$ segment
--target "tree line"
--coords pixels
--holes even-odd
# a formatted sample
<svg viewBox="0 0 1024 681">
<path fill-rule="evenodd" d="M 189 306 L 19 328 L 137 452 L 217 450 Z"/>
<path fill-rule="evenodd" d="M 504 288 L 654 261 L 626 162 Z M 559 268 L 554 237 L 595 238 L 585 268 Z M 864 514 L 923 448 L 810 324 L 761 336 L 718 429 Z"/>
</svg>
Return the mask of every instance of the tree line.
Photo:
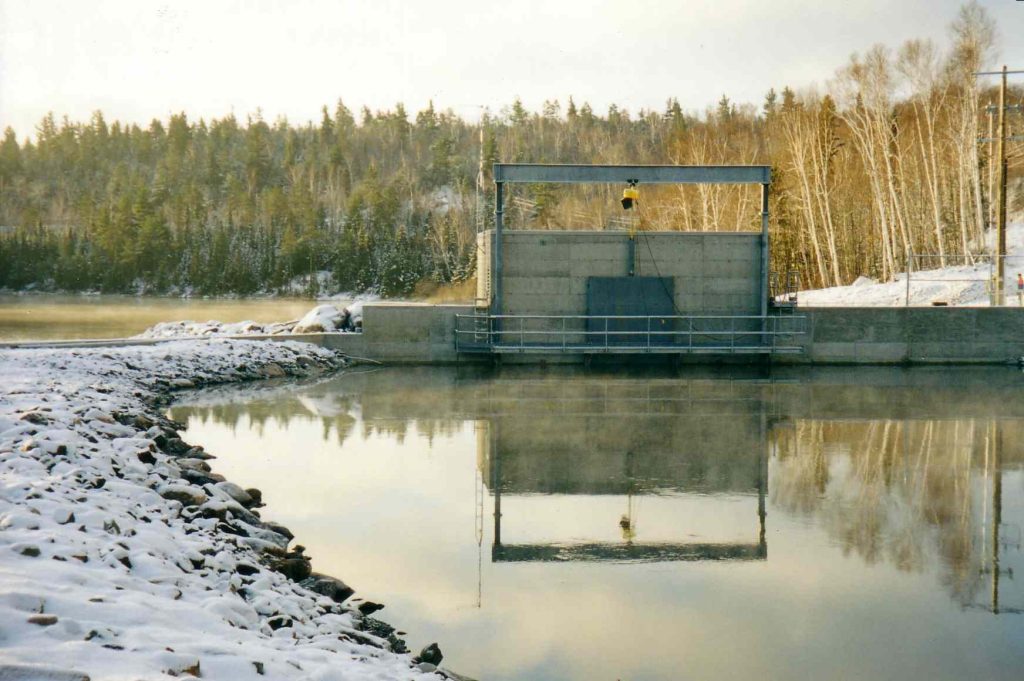
<svg viewBox="0 0 1024 681">
<path fill-rule="evenodd" d="M 770 164 L 774 173 L 770 209 L 773 269 L 800 269 L 805 287 L 844 284 L 863 274 L 888 279 L 903 268 L 906 252 L 935 254 L 937 264 L 958 263 L 984 250 L 984 234 L 994 218 L 994 167 L 988 145 L 977 143 L 987 133 L 985 107 L 995 95 L 972 74 L 991 64 L 997 40 L 995 24 L 978 4 L 965 4 L 950 27 L 948 45 L 912 39 L 894 51 L 879 45 L 851 58 L 821 90 L 769 89 L 762 103 L 736 105 L 725 96 L 702 114 L 685 112 L 674 97 L 660 110 L 629 111 L 614 105 L 599 114 L 588 103 L 546 101 L 540 111 L 529 111 L 519 101 L 472 122 L 432 105 L 412 115 L 400 103 L 393 110 L 353 112 L 341 101 L 323 110 L 319 121 L 299 126 L 255 116 L 192 121 L 183 113 L 145 126 L 108 120 L 97 111 L 87 123 L 44 117 L 31 140 L 20 141 L 9 127 L 0 142 L 0 287 L 217 294 L 306 290 L 375 290 L 386 296 L 408 295 L 420 281 L 459 282 L 474 276 L 476 232 L 492 224 L 491 164 L 497 162 L 688 164 Z M 642 189 L 641 211 L 624 215 L 617 202 L 621 187 L 531 185 L 511 190 L 505 220 L 510 227 L 711 230 L 758 229 L 760 199 L 750 187 L 698 186 Z"/>
</svg>

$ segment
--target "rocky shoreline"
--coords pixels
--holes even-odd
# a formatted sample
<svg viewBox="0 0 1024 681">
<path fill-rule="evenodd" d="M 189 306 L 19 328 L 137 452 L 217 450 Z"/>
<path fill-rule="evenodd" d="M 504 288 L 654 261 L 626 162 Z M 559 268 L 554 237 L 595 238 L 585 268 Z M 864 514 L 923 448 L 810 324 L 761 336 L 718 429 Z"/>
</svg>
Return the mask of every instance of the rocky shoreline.
<svg viewBox="0 0 1024 681">
<path fill-rule="evenodd" d="M 0 391 L 0 621 L 13 623 L 0 632 L 0 678 L 109 678 L 157 675 L 233 678 L 460 678 L 437 667 L 443 656 L 435 643 L 413 658 L 393 627 L 370 616 L 382 605 L 352 598 L 354 591 L 339 579 L 314 572 L 309 558 L 287 528 L 261 518 L 262 493 L 230 483 L 214 471 L 209 453 L 182 440 L 182 426 L 163 416 L 176 391 L 218 384 L 277 378 L 317 376 L 346 366 L 346 358 L 320 347 L 290 342 L 215 341 L 204 343 L 174 342 L 148 347 L 65 350 L 11 350 L 0 353 L 0 373 L 6 380 Z M 110 603 L 125 603 L 127 611 L 111 611 Z"/>
</svg>

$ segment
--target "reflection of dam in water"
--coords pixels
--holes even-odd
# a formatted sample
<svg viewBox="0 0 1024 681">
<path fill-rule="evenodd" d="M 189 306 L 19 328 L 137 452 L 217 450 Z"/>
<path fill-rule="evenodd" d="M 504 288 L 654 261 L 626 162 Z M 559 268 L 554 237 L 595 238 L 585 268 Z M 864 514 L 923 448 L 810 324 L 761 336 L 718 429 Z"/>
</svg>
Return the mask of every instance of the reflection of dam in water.
<svg viewBox="0 0 1024 681">
<path fill-rule="evenodd" d="M 908 573 L 936 570 L 939 582 L 962 607 L 1014 613 L 1024 604 L 1024 593 L 1013 576 L 1023 568 L 1020 543 L 1024 450 L 1024 400 L 1019 400 L 1021 374 L 1010 370 L 830 370 L 712 375 L 614 374 L 530 370 L 498 372 L 403 368 L 362 375 L 352 374 L 314 385 L 245 395 L 219 394 L 213 406 L 177 407 L 174 412 L 234 424 L 245 415 L 257 424 L 300 417 L 322 421 L 324 437 L 345 440 L 355 429 L 396 439 L 452 433 L 472 422 L 477 431 L 477 537 L 489 536 L 494 565 L 524 562 L 768 560 L 766 533 L 787 530 L 786 522 L 813 523 L 845 554 L 857 556 L 868 566 L 884 562 Z"/>
<path fill-rule="evenodd" d="M 522 380 L 496 383 L 480 403 L 488 418 L 478 424 L 478 457 L 482 480 L 493 498 L 492 560 L 496 562 L 550 561 L 643 561 L 762 560 L 768 557 L 765 530 L 767 481 L 766 418 L 763 402 L 744 391 L 729 395 L 701 390 L 697 383 L 593 381 L 583 384 Z M 533 495 L 616 495 L 628 498 L 619 524 L 623 535 L 619 541 L 556 541 L 524 543 L 510 542 L 502 534 L 502 498 Z M 645 541 L 635 527 L 639 521 L 633 501 L 645 495 L 668 495 L 677 501 L 688 495 L 728 495 L 748 498 L 750 524 L 746 541 L 676 540 Z M 676 515 L 681 535 L 686 528 L 685 512 Z"/>
</svg>

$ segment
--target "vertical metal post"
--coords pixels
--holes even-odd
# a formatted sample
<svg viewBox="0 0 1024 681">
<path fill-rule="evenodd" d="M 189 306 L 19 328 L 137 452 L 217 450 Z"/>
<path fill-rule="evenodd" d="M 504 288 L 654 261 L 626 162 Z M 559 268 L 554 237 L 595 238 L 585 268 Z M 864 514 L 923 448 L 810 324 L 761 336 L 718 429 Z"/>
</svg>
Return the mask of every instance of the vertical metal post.
<svg viewBox="0 0 1024 681">
<path fill-rule="evenodd" d="M 1001 306 L 1005 303 L 1004 296 L 1004 256 L 1006 252 L 1006 198 L 1007 168 L 1005 144 L 1006 130 L 1006 119 L 1005 114 L 1006 104 L 1007 68 L 1004 64 L 1002 69 L 998 108 L 998 136 L 997 140 L 998 178 L 999 195 L 998 199 L 997 216 L 998 236 L 996 273 L 997 283 L 997 305 Z"/>
<path fill-rule="evenodd" d="M 989 160 L 988 167 L 988 188 L 989 206 L 986 223 L 986 228 L 991 228 L 995 220 L 994 211 L 996 207 L 993 203 L 991 199 L 995 194 L 994 186 L 995 180 L 995 165 Z M 995 105 L 989 100 L 986 110 L 988 117 L 988 141 L 994 140 L 995 136 L 994 127 L 994 120 Z"/>
<path fill-rule="evenodd" d="M 492 314 L 498 315 L 502 313 L 503 293 L 503 182 L 495 182 L 495 225 L 494 240 L 492 250 Z"/>
<path fill-rule="evenodd" d="M 912 251 L 908 246 L 906 253 L 906 288 L 905 307 L 909 307 L 909 302 L 911 286 L 910 282 L 912 266 Z"/>
<path fill-rule="evenodd" d="M 997 306 L 996 289 L 996 283 L 994 271 L 994 258 L 990 258 L 989 263 L 989 280 L 991 289 L 990 292 L 990 306 Z"/>
<path fill-rule="evenodd" d="M 1002 432 L 1001 423 L 993 420 L 993 494 L 992 559 L 992 574 L 991 609 L 994 614 L 999 614 L 999 583 L 1000 575 L 999 536 L 1002 514 L 1002 483 L 1001 466 Z"/>
<path fill-rule="evenodd" d="M 501 547 L 501 487 L 502 483 L 501 478 L 498 428 L 497 419 L 491 421 L 491 437 L 490 441 L 491 447 L 491 489 L 494 496 L 493 513 L 493 539 L 492 550 Z"/>
<path fill-rule="evenodd" d="M 761 229 L 762 233 L 761 240 L 761 286 L 760 295 L 761 299 L 760 312 L 762 319 L 762 331 L 767 331 L 766 320 L 768 312 L 769 282 L 770 273 L 769 254 L 769 184 L 764 182 L 761 186 Z M 766 337 L 762 337 L 762 344 L 765 344 Z"/>
<path fill-rule="evenodd" d="M 758 460 L 758 517 L 759 521 L 758 544 L 759 557 L 767 558 L 766 528 L 766 499 L 768 483 L 768 459 L 770 451 L 767 423 L 765 411 L 765 399 L 762 393 L 760 401 L 760 415 L 759 424 L 760 444 Z"/>
</svg>

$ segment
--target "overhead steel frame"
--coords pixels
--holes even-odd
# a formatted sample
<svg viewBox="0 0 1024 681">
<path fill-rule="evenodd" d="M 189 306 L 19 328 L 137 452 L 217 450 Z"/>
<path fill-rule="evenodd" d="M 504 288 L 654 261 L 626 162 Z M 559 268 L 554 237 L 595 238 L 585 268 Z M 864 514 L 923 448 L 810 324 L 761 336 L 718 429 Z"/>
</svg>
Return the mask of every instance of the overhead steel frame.
<svg viewBox="0 0 1024 681">
<path fill-rule="evenodd" d="M 493 166 L 495 189 L 495 237 L 491 253 L 491 275 L 493 279 L 491 302 L 491 315 L 502 315 L 503 239 L 503 193 L 505 183 L 538 183 L 572 184 L 598 183 L 627 185 L 632 182 L 642 185 L 649 184 L 761 184 L 761 262 L 760 313 L 762 318 L 767 317 L 769 290 L 769 260 L 768 201 L 771 178 L 770 166 L 690 166 L 668 165 L 582 165 L 560 164 L 499 164 Z"/>
</svg>

